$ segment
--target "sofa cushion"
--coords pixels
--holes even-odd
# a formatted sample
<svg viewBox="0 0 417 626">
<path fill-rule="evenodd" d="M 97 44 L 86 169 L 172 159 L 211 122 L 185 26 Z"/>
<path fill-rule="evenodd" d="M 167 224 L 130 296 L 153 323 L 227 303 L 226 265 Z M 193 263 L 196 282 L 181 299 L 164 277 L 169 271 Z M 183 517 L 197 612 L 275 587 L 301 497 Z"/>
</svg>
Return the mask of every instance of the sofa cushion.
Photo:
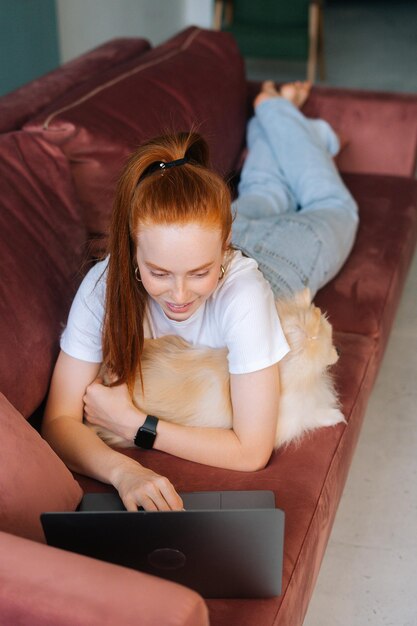
<svg viewBox="0 0 417 626">
<path fill-rule="evenodd" d="M 86 94 L 84 86 L 26 125 L 25 130 L 41 135 L 50 142 L 61 146 L 71 163 L 73 178 L 85 212 L 85 220 L 90 235 L 100 237 L 107 231 L 116 181 L 127 156 L 143 141 L 166 131 L 181 131 L 196 127 L 206 138 L 210 146 L 213 162 L 220 173 L 227 174 L 234 168 L 237 155 L 244 141 L 246 118 L 246 85 L 243 63 L 233 38 L 225 33 L 201 30 L 193 27 L 141 56 L 139 61 L 125 63 L 117 77 L 112 74 L 107 81 L 98 86 L 93 82 L 91 91 Z"/>
<path fill-rule="evenodd" d="M 2 448 L 0 456 L 0 530 L 38 541 L 45 541 L 39 517 L 42 512 L 51 511 L 68 511 L 75 510 L 82 496 L 82 490 L 62 461 L 34 429 L 10 403 L 3 394 L 0 394 L 0 438 Z"/>
<path fill-rule="evenodd" d="M 2 276 L 0 284 L 0 341 L 1 349 L 0 372 L 0 389 L 26 418 L 37 408 L 45 396 L 58 350 L 59 335 L 75 290 L 81 278 L 79 271 L 85 234 L 66 159 L 59 148 L 27 133 L 15 132 L 0 137 L 0 257 Z"/>
<path fill-rule="evenodd" d="M 17 129 L 30 117 L 36 114 L 43 108 L 81 83 L 89 81 L 109 68 L 113 67 L 141 54 L 150 48 L 149 42 L 143 39 L 135 38 L 118 38 L 105 43 L 94 49 L 72 60 L 49 73 L 23 86 L 0 99 L 0 132 L 5 132 Z"/>
<path fill-rule="evenodd" d="M 408 178 L 378 175 L 346 174 L 343 179 L 359 204 L 360 222 L 357 238 L 352 251 L 341 272 L 317 294 L 315 300 L 318 305 L 329 313 L 330 319 L 336 330 L 364 334 L 382 339 L 381 350 L 393 320 L 397 304 L 412 256 L 417 236 L 417 181 Z"/>
</svg>

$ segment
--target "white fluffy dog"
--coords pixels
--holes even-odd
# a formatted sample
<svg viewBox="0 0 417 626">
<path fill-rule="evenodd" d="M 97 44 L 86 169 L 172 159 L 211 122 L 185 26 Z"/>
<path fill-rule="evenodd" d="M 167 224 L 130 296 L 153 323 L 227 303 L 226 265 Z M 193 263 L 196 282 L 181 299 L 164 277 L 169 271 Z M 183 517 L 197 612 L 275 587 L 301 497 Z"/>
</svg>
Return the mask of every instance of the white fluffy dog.
<svg viewBox="0 0 417 626">
<path fill-rule="evenodd" d="M 323 426 L 330 426 L 344 421 L 328 368 L 339 359 L 332 341 L 332 328 L 326 317 L 311 301 L 309 290 L 305 289 L 292 298 L 275 302 L 290 351 L 279 363 L 281 388 L 275 447 L 280 447 L 300 438 L 305 432 Z M 232 416 L 226 350 L 192 346 L 177 336 L 166 336 L 155 340 L 146 340 L 141 362 L 142 366 L 144 394 L 140 380 L 136 381 L 134 392 L 134 404 L 147 414 L 157 415 L 161 419 L 193 426 L 232 428 Z M 122 447 L 133 447 L 134 443 L 98 426 L 91 426 L 100 437 L 110 445 Z"/>
</svg>

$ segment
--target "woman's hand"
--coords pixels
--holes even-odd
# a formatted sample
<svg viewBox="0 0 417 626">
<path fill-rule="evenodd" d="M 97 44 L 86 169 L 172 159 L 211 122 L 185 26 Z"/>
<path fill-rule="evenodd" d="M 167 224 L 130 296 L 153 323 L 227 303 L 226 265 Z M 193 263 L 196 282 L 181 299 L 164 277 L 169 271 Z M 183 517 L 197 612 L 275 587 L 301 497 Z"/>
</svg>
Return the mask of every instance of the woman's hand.
<svg viewBox="0 0 417 626">
<path fill-rule="evenodd" d="M 138 506 L 142 506 L 146 511 L 154 511 L 183 510 L 183 502 L 168 479 L 142 466 L 131 459 L 126 458 L 115 471 L 112 482 L 117 489 L 122 500 L 125 506 L 128 511 L 136 511 Z"/>
<path fill-rule="evenodd" d="M 183 502 L 168 479 L 142 466 L 132 459 L 126 457 L 118 463 L 112 473 L 111 482 L 116 488 L 127 510 L 134 511 L 140 506 L 149 511 L 183 510 Z M 105 386 L 101 378 L 97 378 L 94 382 L 89 385 L 83 398 L 85 419 L 92 424 L 104 427 L 124 437 L 133 439 L 139 427 L 146 417 L 134 406 L 126 384 L 119 385 L 112 387 Z"/>
<path fill-rule="evenodd" d="M 180 510 L 184 507 L 182 501 L 169 480 L 142 466 L 136 461 L 109 447 L 94 433 L 82 423 L 84 409 L 92 423 L 105 424 L 116 432 L 118 428 L 117 419 L 125 420 L 130 406 L 134 408 L 132 423 L 136 420 L 132 432 L 136 433 L 139 425 L 144 422 L 145 416 L 132 405 L 126 385 L 111 388 L 105 387 L 97 377 L 100 365 L 79 360 L 61 352 L 54 371 L 43 423 L 43 434 L 55 450 L 72 470 L 116 487 L 127 509 L 134 512 L 141 505 L 148 511 L 162 510 Z"/>
<path fill-rule="evenodd" d="M 126 384 L 123 384 L 112 387 L 105 386 L 102 379 L 98 377 L 87 388 L 83 397 L 84 407 L 84 414 L 85 420 L 91 424 L 103 427 L 129 440 L 133 439 L 138 429 L 144 421 L 146 416 L 143 414 L 134 406 Z"/>
</svg>

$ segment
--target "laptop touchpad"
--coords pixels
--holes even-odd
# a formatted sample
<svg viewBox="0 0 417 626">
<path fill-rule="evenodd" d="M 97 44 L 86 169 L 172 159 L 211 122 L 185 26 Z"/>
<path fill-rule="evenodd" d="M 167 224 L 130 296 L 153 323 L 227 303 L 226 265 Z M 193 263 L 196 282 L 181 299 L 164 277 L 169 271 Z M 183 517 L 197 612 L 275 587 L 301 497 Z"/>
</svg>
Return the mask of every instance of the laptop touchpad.
<svg viewBox="0 0 417 626">
<path fill-rule="evenodd" d="M 185 510 L 219 510 L 221 507 L 221 492 L 195 492 L 193 493 L 181 493 Z"/>
</svg>

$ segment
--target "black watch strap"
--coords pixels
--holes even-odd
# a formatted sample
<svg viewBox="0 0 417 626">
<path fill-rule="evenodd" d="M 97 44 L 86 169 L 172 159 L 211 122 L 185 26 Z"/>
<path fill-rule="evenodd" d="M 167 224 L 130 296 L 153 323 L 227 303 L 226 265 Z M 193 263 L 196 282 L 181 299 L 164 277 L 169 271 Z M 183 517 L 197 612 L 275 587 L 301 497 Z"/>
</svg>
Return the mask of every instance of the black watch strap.
<svg viewBox="0 0 417 626">
<path fill-rule="evenodd" d="M 145 420 L 144 424 L 139 428 L 134 439 L 135 445 L 141 448 L 148 449 L 152 449 L 156 438 L 157 433 L 156 430 L 159 419 L 156 416 L 148 415 Z"/>
</svg>

